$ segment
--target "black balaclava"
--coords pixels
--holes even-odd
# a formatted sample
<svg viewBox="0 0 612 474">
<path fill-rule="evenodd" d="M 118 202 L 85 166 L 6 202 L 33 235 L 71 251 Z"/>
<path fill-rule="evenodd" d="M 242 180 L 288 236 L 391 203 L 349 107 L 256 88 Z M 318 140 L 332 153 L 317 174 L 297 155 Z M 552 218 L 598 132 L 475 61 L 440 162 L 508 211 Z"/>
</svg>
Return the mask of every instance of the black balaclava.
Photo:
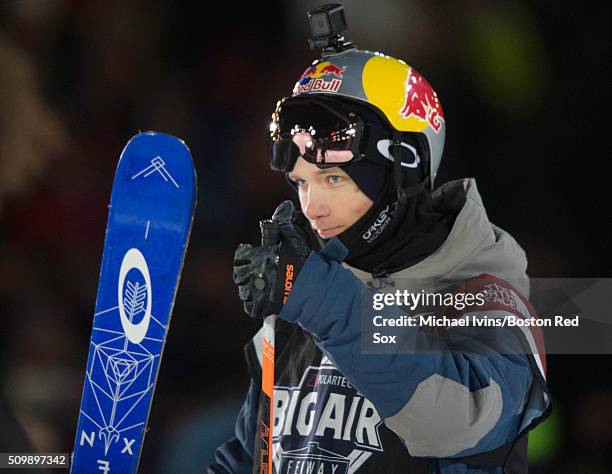
<svg viewBox="0 0 612 474">
<path fill-rule="evenodd" d="M 379 150 L 379 141 L 392 139 L 393 133 L 385 122 L 374 112 L 365 106 L 355 105 L 360 115 L 366 118 L 368 125 L 368 144 L 366 152 L 367 158 L 341 167 L 357 185 L 373 202 L 372 207 L 356 222 L 349 228 L 337 236 L 349 250 L 346 260 L 350 265 L 376 275 L 388 274 L 413 265 L 422 260 L 435 251 L 445 240 L 452 225 L 453 217 L 433 210 L 430 191 L 426 188 L 411 197 L 402 205 L 398 200 L 394 176 L 393 163 L 390 159 L 383 156 Z M 422 148 L 415 135 L 410 133 L 402 133 L 402 141 L 406 146 L 402 146 L 402 162 L 410 164 L 419 163 L 416 167 L 402 167 L 403 186 L 410 187 L 419 184 L 428 176 L 425 167 L 430 165 L 422 152 Z M 327 241 L 314 232 L 317 241 L 322 245 Z M 297 219 L 303 225 L 309 221 Z M 411 150 L 417 150 L 417 157 Z"/>
<path fill-rule="evenodd" d="M 375 163 L 367 159 L 362 160 L 341 167 L 342 170 L 345 171 L 358 186 L 363 193 L 369 197 L 372 201 L 376 200 L 383 190 L 387 173 L 389 169 L 381 164 Z"/>
</svg>

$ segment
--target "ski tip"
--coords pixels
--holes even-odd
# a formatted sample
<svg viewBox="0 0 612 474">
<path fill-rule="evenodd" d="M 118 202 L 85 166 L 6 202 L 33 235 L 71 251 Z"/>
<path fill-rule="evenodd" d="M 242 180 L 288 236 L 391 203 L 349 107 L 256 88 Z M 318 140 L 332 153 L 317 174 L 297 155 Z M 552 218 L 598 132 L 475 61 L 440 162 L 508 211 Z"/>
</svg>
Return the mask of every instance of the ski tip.
<svg viewBox="0 0 612 474">
<path fill-rule="evenodd" d="M 124 148 L 124 151 L 129 148 L 140 142 L 149 144 L 167 147 L 177 147 L 186 150 L 191 158 L 191 152 L 188 146 L 184 140 L 178 137 L 166 133 L 154 131 L 140 131 L 130 139 Z"/>
<path fill-rule="evenodd" d="M 187 148 L 188 147 L 185 141 L 179 137 L 167 133 L 155 131 L 149 130 L 151 131 L 139 131 L 139 132 L 131 138 L 128 142 L 128 144 L 133 141 L 140 138 L 151 137 L 157 137 L 169 139 L 177 141 Z"/>
</svg>

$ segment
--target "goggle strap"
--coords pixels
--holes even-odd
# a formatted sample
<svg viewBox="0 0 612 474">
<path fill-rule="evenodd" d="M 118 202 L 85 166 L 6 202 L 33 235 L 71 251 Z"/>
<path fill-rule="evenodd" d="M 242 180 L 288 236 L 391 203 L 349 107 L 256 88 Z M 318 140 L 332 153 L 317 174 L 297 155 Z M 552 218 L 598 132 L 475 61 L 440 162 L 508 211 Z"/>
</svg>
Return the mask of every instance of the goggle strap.
<svg viewBox="0 0 612 474">
<path fill-rule="evenodd" d="M 394 177 L 395 185 L 397 190 L 398 200 L 402 206 L 406 204 L 408 197 L 403 187 L 402 177 L 401 162 L 401 135 L 398 131 L 394 131 L 393 136 L 393 141 L 392 145 L 393 151 L 391 154 L 393 156 L 394 172 Z"/>
<path fill-rule="evenodd" d="M 418 194 L 424 190 L 427 180 L 424 180 L 415 185 L 408 187 L 403 186 L 401 159 L 401 156 L 403 152 L 401 132 L 393 131 L 393 142 L 391 146 L 394 151 L 390 154 L 393 156 L 394 174 L 394 179 L 397 192 L 398 200 L 403 207 L 406 204 L 409 198 Z"/>
</svg>

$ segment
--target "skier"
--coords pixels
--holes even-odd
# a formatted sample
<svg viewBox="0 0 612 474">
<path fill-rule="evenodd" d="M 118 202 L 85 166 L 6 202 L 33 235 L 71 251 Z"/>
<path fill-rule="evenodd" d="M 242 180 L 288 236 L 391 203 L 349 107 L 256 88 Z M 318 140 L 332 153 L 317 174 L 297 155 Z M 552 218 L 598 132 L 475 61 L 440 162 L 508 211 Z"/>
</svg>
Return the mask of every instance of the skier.
<svg viewBox="0 0 612 474">
<path fill-rule="evenodd" d="M 363 351 L 362 303 L 370 294 L 420 282 L 421 287 L 485 290 L 485 305 L 472 315 L 504 311 L 519 317 L 537 317 L 529 304 L 525 253 L 509 234 L 489 222 L 474 179 L 461 179 L 433 189 L 444 146 L 445 120 L 438 96 L 423 76 L 404 62 L 382 54 L 359 50 L 347 44 L 328 49 L 300 76 L 291 96 L 278 102 L 271 125 L 272 168 L 283 173 L 298 195 L 301 211 L 286 200 L 272 216 L 284 235 L 279 245 L 257 247 L 241 243 L 235 254 L 234 278 L 247 315 L 257 318 L 279 313 L 276 325 L 273 441 L 273 471 L 280 473 L 378 473 L 382 472 L 505 473 L 527 472 L 527 433 L 550 413 L 550 399 L 545 381 L 545 360 L 539 333 L 508 328 L 470 333 L 477 343 L 453 345 L 444 329 L 425 339 L 437 350 L 373 354 Z M 208 473 L 259 472 L 254 448 L 261 380 L 261 330 L 245 348 L 252 382 L 237 420 L 235 437 L 220 447 Z M 294 267 L 290 275 L 283 272 L 289 260 Z M 408 328 L 416 338 L 420 328 Z M 468 309 L 453 316 L 461 319 Z M 263 278 L 270 285 L 257 284 Z"/>
</svg>

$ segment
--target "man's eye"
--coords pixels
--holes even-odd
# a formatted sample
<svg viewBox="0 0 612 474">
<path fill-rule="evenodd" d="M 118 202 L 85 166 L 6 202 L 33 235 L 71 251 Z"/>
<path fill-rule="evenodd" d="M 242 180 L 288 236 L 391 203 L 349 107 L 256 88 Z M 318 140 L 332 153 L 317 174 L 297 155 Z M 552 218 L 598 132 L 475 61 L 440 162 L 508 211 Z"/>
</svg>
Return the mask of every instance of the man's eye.
<svg viewBox="0 0 612 474">
<path fill-rule="evenodd" d="M 328 181 L 333 184 L 341 183 L 343 180 L 344 179 L 343 176 L 335 175 L 331 175 L 327 177 Z"/>
<path fill-rule="evenodd" d="M 303 179 L 299 178 L 293 178 L 295 179 L 290 179 L 296 186 L 300 186 L 304 184 L 306 182 Z"/>
</svg>

